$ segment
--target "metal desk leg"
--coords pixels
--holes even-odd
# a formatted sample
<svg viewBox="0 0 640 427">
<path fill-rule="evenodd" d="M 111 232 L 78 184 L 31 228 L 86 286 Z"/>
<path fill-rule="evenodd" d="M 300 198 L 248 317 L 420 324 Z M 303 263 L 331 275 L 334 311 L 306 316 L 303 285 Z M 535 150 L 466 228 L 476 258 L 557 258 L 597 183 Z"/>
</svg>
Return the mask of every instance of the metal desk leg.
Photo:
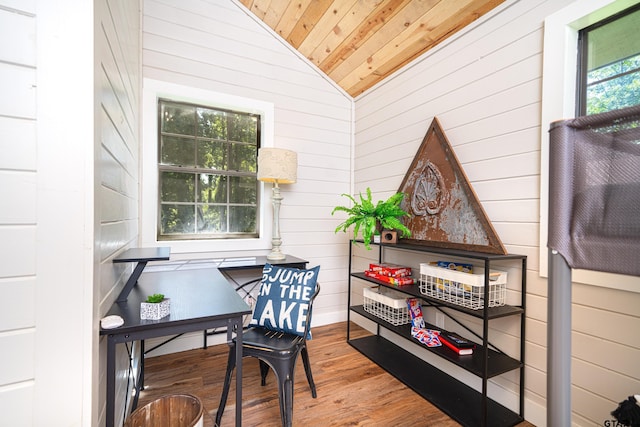
<svg viewBox="0 0 640 427">
<path fill-rule="evenodd" d="M 139 387 L 137 392 L 136 395 L 140 395 L 139 394 L 144 388 L 144 379 L 145 357 L 145 340 L 143 339 L 144 340 L 140 340 L 140 366 L 139 383 Z M 134 407 L 135 409 L 135 404 Z"/>
<path fill-rule="evenodd" d="M 145 340 L 140 340 L 140 354 L 139 371 L 137 377 L 134 377 L 134 385 L 133 383 L 135 393 L 131 408 L 131 411 L 135 410 L 137 407 L 141 391 L 145 390 L 144 389 L 145 351 Z M 132 369 L 132 360 L 129 361 L 130 367 Z M 132 351 L 132 357 L 136 357 L 135 356 Z M 133 351 L 133 342 L 132 344 L 132 349 Z"/>
<path fill-rule="evenodd" d="M 126 301 L 129 294 L 137 282 L 147 263 L 147 261 L 140 261 L 136 266 L 132 274 L 129 278 L 118 297 L 116 301 L 118 302 L 122 302 Z"/>
<path fill-rule="evenodd" d="M 116 346 L 115 337 L 112 335 L 107 335 L 107 361 L 106 384 L 106 427 L 114 427 L 115 396 L 115 350 Z"/>
<path fill-rule="evenodd" d="M 235 325 L 236 337 L 236 389 L 236 426 L 242 426 L 242 369 L 242 339 L 243 329 L 242 316 L 238 319 L 233 320 L 233 324 Z M 228 330 L 228 340 L 231 340 L 231 332 L 234 328 L 231 324 Z"/>
</svg>

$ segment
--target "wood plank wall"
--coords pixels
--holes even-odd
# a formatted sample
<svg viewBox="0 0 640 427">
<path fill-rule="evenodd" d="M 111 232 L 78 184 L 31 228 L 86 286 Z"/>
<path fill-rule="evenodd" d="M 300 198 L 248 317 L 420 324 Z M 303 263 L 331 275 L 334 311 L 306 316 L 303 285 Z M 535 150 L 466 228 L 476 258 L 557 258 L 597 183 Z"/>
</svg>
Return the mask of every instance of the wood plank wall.
<svg viewBox="0 0 640 427">
<path fill-rule="evenodd" d="M 36 82 L 36 24 L 34 3 L 2 0 L 0 4 L 0 26 L 6 34 L 11 34 L 10 43 L 0 42 L 0 138 L 0 196 L 2 203 L 0 210 L 0 287 L 3 296 L 0 300 L 0 347 L 2 351 L 0 370 L 0 424 L 7 425 L 31 424 L 32 418 L 30 397 L 34 391 L 35 366 L 33 362 L 35 341 L 36 237 L 37 208 L 36 203 L 37 173 L 36 96 L 33 86 Z M 24 408 L 25 414 L 17 414 L 15 408 Z"/>
<path fill-rule="evenodd" d="M 133 264 L 113 264 L 111 259 L 125 249 L 139 246 L 139 210 L 141 110 L 141 17 L 142 1 L 104 0 L 96 3 L 96 12 L 99 22 L 95 29 L 96 56 L 99 64 L 95 76 L 96 94 L 96 125 L 94 189 L 95 263 L 94 282 L 96 287 L 94 301 L 96 308 L 95 323 L 106 314 L 132 271 Z M 123 417 L 125 405 L 130 405 L 131 385 L 128 351 L 123 344 L 117 347 L 116 368 L 116 426 Z M 99 361 L 93 399 L 96 416 L 100 425 L 104 425 L 105 407 L 105 388 L 106 358 L 98 356 L 106 354 L 106 339 L 100 339 L 98 348 L 92 360 Z"/>
<path fill-rule="evenodd" d="M 508 250 L 528 256 L 527 334 L 526 339 L 526 418 L 537 425 L 545 425 L 546 369 L 546 310 L 547 280 L 539 276 L 539 247 L 547 244 L 539 239 L 540 191 L 540 133 L 548 131 L 548 123 L 540 123 L 544 19 L 571 1 L 534 0 L 530 1 L 509 1 L 432 52 L 423 56 L 377 87 L 356 99 L 355 190 L 360 191 L 370 186 L 379 197 L 387 196 L 398 188 L 433 117 L 437 116 L 491 221 Z M 595 287 L 575 283 L 573 314 L 573 419 L 576 425 L 603 425 L 619 402 L 640 389 L 640 372 L 636 366 L 640 355 L 639 312 L 640 294 Z M 495 382 L 506 390 L 515 390 L 509 379 L 500 378 Z M 499 339 L 510 331 L 498 326 L 491 331 Z"/>
<path fill-rule="evenodd" d="M 340 221 L 330 215 L 333 207 L 341 202 L 339 194 L 350 192 L 350 152 L 352 133 L 352 99 L 271 33 L 264 24 L 249 16 L 242 7 L 230 1 L 193 1 L 145 0 L 143 27 L 143 76 L 147 78 L 214 92 L 272 103 L 275 110 L 274 145 L 298 152 L 298 183 L 282 187 L 283 201 L 280 226 L 283 243 L 283 251 L 308 260 L 310 266 L 321 265 L 322 292 L 315 303 L 314 322 L 321 324 L 344 319 L 347 244 L 345 235 L 335 235 L 333 231 Z M 187 249 L 184 253 L 172 251 L 172 258 L 231 256 L 235 253 L 201 251 L 197 254 Z M 256 253 L 267 254 L 248 245 L 235 256 Z M 272 209 L 268 200 L 263 202 L 262 209 Z M 271 236 L 270 223 L 264 232 Z M 150 240 L 153 236 L 144 235 L 143 239 Z M 143 210 L 156 208 L 143 206 Z"/>
</svg>

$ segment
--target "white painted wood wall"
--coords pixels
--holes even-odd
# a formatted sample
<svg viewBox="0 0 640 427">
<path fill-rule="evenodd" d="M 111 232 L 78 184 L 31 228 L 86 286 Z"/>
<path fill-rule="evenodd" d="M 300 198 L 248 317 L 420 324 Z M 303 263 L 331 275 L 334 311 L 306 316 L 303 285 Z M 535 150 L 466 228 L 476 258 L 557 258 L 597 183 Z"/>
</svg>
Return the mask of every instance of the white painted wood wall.
<svg viewBox="0 0 640 427">
<path fill-rule="evenodd" d="M 37 176 L 36 67 L 36 32 L 35 3 L 2 0 L 0 4 L 0 27 L 12 36 L 0 38 L 0 151 L 0 196 L 2 200 L 0 211 L 0 269 L 0 349 L 0 425 L 32 425 L 34 420 L 33 409 L 33 399 L 35 391 L 36 311 L 36 295 L 37 279 L 36 274 Z"/>
<path fill-rule="evenodd" d="M 526 418 L 537 425 L 545 425 L 546 371 L 546 310 L 547 280 L 539 275 L 539 247 L 547 244 L 539 238 L 541 152 L 541 133 L 548 131 L 549 123 L 541 123 L 543 34 L 545 18 L 572 2 L 553 0 L 509 1 L 439 47 L 405 67 L 376 87 L 356 99 L 354 180 L 356 192 L 371 187 L 382 198 L 397 190 L 434 116 L 438 118 L 484 208 L 508 251 L 528 255 L 527 287 L 526 388 Z M 619 291 L 574 283 L 573 288 L 573 424 L 582 426 L 604 425 L 619 402 L 640 390 L 640 333 L 640 280 L 636 278 L 636 292 Z M 508 377 L 494 381 L 506 390 L 515 390 Z M 492 332 L 501 339 L 509 330 L 500 330 L 501 325 Z"/>
<path fill-rule="evenodd" d="M 94 265 L 96 270 L 93 279 L 96 295 L 94 299 L 96 310 L 95 325 L 107 313 L 132 271 L 133 264 L 113 264 L 112 259 L 126 248 L 139 246 L 140 159 L 141 111 L 141 19 L 142 1 L 133 0 L 103 0 L 95 2 L 97 22 L 95 29 L 96 62 L 95 78 L 96 100 L 94 196 Z M 115 420 L 117 425 L 123 423 L 125 408 L 130 409 L 132 373 L 129 369 L 129 353 L 123 343 L 116 348 L 116 383 Z M 106 339 L 101 338 L 94 354 L 95 371 L 92 378 L 99 378 L 93 391 L 93 417 L 101 426 L 105 423 Z M 137 369 L 137 358 L 132 365 Z"/>
</svg>

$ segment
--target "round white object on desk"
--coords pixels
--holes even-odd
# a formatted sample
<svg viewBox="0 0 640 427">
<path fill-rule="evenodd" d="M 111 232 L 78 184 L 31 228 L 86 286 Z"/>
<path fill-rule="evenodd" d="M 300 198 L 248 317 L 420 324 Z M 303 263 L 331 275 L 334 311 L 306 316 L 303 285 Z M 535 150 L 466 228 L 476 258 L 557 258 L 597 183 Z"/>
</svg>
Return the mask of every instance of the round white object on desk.
<svg viewBox="0 0 640 427">
<path fill-rule="evenodd" d="M 116 328 L 123 325 L 124 324 L 124 320 L 121 316 L 115 315 L 111 315 L 105 317 L 101 319 L 101 327 L 104 329 L 111 329 Z"/>
</svg>

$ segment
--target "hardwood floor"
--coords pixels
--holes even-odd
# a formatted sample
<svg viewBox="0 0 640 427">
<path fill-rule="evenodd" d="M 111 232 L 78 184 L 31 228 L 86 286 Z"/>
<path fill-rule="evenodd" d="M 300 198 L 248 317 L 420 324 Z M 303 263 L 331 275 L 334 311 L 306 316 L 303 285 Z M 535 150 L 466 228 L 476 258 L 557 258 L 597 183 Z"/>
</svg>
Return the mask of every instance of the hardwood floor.
<svg viewBox="0 0 640 427">
<path fill-rule="evenodd" d="M 319 426 L 430 426 L 447 427 L 460 425 L 358 352 L 346 343 L 346 322 L 313 328 L 313 339 L 308 343 L 313 375 L 319 397 L 312 399 L 301 361 L 297 364 L 294 391 L 294 425 L 310 427 Z M 189 393 L 199 397 L 205 408 L 204 427 L 213 427 L 226 366 L 228 347 L 225 344 L 146 359 L 145 390 L 141 393 L 138 408 L 165 394 L 176 393 Z M 272 371 L 267 378 L 267 386 L 261 387 L 257 359 L 245 358 L 243 365 L 243 426 L 281 426 L 278 396 L 275 380 Z M 233 426 L 235 414 L 235 381 L 233 381 L 222 421 L 222 426 Z M 530 423 L 524 422 L 517 427 L 533 427 Z"/>
</svg>

